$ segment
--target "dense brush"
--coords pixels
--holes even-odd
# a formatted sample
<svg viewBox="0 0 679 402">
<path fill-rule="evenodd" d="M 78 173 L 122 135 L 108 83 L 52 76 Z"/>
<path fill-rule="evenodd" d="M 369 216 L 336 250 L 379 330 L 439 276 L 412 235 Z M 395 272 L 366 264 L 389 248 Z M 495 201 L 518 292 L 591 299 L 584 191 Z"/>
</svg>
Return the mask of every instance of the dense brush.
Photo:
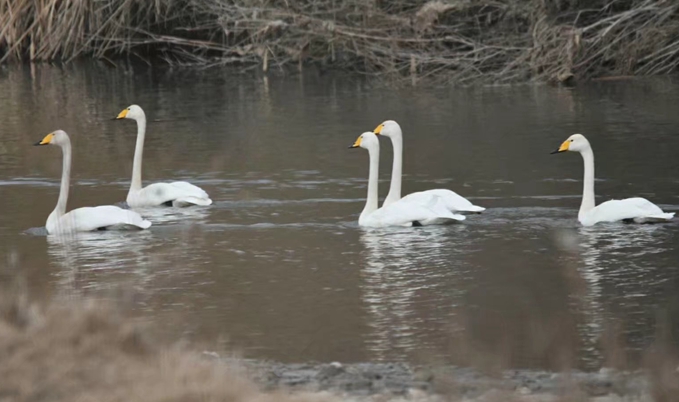
<svg viewBox="0 0 679 402">
<path fill-rule="evenodd" d="M 638 75 L 665 74 L 676 70 L 679 63 L 679 3 L 663 0 L 580 1 L 576 0 L 393 0 L 229 0 L 0 0 L 0 60 L 71 60 L 80 55 L 108 58 L 123 54 L 135 56 L 146 61 L 156 57 L 172 64 L 211 66 L 237 63 L 269 70 L 292 66 L 298 68 L 310 63 L 415 82 L 431 78 L 457 83 L 477 81 L 504 83 L 532 80 L 562 80 L 612 75 Z"/>
</svg>

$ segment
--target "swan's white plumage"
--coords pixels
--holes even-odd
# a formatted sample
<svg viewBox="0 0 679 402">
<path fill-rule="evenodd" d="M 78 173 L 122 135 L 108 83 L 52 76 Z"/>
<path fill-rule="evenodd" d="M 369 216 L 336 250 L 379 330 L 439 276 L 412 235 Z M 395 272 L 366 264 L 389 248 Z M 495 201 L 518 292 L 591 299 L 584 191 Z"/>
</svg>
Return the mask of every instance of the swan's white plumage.
<svg viewBox="0 0 679 402">
<path fill-rule="evenodd" d="M 50 234 L 92 231 L 103 229 L 146 229 L 151 226 L 151 222 L 142 218 L 138 213 L 130 210 L 125 210 L 112 205 L 110 206 L 84 207 L 75 209 L 46 223 L 46 229 Z"/>
<path fill-rule="evenodd" d="M 619 200 L 610 200 L 602 203 L 590 210 L 584 213 L 578 220 L 585 226 L 590 226 L 600 222 L 615 222 L 625 220 L 632 220 L 637 223 L 646 223 L 666 221 L 673 218 L 674 213 L 666 213 L 659 207 L 648 200 L 639 197 Z"/>
<path fill-rule="evenodd" d="M 639 223 L 666 222 L 674 217 L 675 213 L 666 213 L 659 207 L 646 199 L 638 197 L 619 200 L 612 200 L 604 202 L 596 207 L 594 188 L 594 154 L 589 142 L 582 134 L 573 134 L 556 150 L 551 153 L 557 153 L 569 151 L 580 153 L 583 158 L 584 164 L 583 197 L 578 216 L 579 222 L 584 226 L 591 226 L 601 222 L 631 221 Z"/>
<path fill-rule="evenodd" d="M 383 207 L 389 205 L 402 199 L 423 205 L 428 205 L 438 197 L 449 211 L 459 213 L 479 213 L 485 210 L 485 208 L 472 204 L 469 200 L 448 189 L 437 189 L 427 190 L 409 194 L 401 198 L 402 166 L 403 143 L 402 136 L 402 131 L 398 123 L 392 120 L 387 120 L 378 126 L 374 131 L 375 134 L 385 136 L 390 138 L 393 146 L 393 159 L 391 183 L 389 192 L 383 203 Z"/>
<path fill-rule="evenodd" d="M 359 225 L 366 227 L 408 226 L 412 226 L 415 221 L 425 226 L 429 225 L 450 223 L 452 221 L 462 221 L 467 218 L 462 215 L 454 214 L 445 208 L 445 205 L 441 199 L 433 196 L 429 201 L 434 203 L 434 206 L 427 206 L 406 201 L 401 201 L 393 203 L 385 207 L 380 208 L 373 212 L 359 217 Z"/>
<path fill-rule="evenodd" d="M 173 182 L 169 183 L 153 183 L 137 191 L 128 193 L 127 202 L 131 207 L 146 207 L 162 205 L 166 203 L 171 202 L 173 206 L 179 207 L 183 207 L 191 205 L 197 205 L 206 206 L 212 203 L 205 191 L 198 187 L 187 182 Z"/>
<path fill-rule="evenodd" d="M 49 134 L 35 145 L 56 145 L 62 148 L 63 154 L 63 163 L 61 185 L 59 197 L 56 207 L 48 217 L 45 228 L 49 234 L 61 234 L 91 231 L 103 229 L 148 229 L 152 223 L 142 218 L 138 213 L 111 205 L 107 206 L 89 207 L 78 208 L 66 213 L 66 207 L 68 196 L 70 181 L 71 155 L 71 146 L 70 139 L 64 131 L 58 130 Z"/>
<path fill-rule="evenodd" d="M 365 207 L 359 217 L 359 225 L 366 227 L 411 226 L 417 222 L 422 225 L 429 224 L 439 224 L 465 220 L 464 216 L 453 213 L 447 209 L 443 200 L 439 197 L 431 197 L 427 203 L 422 204 L 401 200 L 378 209 L 378 194 L 379 142 L 375 134 L 371 132 L 366 132 L 359 137 L 352 148 L 360 147 L 369 150 L 370 163 L 368 193 Z"/>
<path fill-rule="evenodd" d="M 479 213 L 485 211 L 485 208 L 473 204 L 467 199 L 448 189 L 432 189 L 408 194 L 400 199 L 421 204 L 426 204 L 432 201 L 435 197 L 439 198 L 448 210 L 461 213 Z"/>
<path fill-rule="evenodd" d="M 205 206 L 211 205 L 212 201 L 204 190 L 190 183 L 182 181 L 178 181 L 169 183 L 155 183 L 142 188 L 141 175 L 143 150 L 146 128 L 146 118 L 143 109 L 137 105 L 131 105 L 117 116 L 118 119 L 126 118 L 135 120 L 137 124 L 138 128 L 137 140 L 133 164 L 133 173 L 129 192 L 126 201 L 129 206 L 135 208 L 158 206 L 170 203 L 176 207 L 182 207 L 194 205 Z"/>
</svg>

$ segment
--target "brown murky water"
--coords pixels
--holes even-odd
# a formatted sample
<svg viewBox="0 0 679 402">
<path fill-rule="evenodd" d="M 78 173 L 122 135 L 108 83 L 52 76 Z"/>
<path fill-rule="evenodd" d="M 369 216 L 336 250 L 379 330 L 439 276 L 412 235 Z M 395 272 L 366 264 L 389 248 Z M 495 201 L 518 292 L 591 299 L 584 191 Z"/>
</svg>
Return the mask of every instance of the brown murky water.
<svg viewBox="0 0 679 402">
<path fill-rule="evenodd" d="M 652 343 L 658 318 L 677 328 L 679 305 L 679 223 L 652 226 L 608 225 L 583 229 L 575 221 L 581 189 L 582 163 L 578 154 L 548 155 L 572 132 L 587 134 L 596 152 L 598 200 L 638 195 L 647 197 L 668 210 L 679 210 L 679 113 L 679 82 L 670 79 L 593 84 L 573 90 L 542 87 L 386 91 L 355 79 L 309 76 L 284 79 L 231 75 L 217 71 L 179 72 L 117 68 L 92 64 L 66 67 L 3 67 L 0 76 L 0 282 L 25 286 L 34 297 L 125 296 L 131 289 L 138 310 L 173 335 L 206 342 L 225 341 L 249 357 L 289 361 L 440 361 L 462 363 L 492 355 L 513 367 L 552 367 L 569 362 L 593 368 L 607 361 L 599 338 L 611 328 L 622 330 L 620 345 L 632 353 Z M 74 148 L 73 180 L 69 208 L 123 201 L 129 184 L 136 129 L 133 121 L 109 121 L 132 102 L 143 106 L 150 120 L 144 156 L 144 182 L 186 179 L 206 189 L 216 203 L 210 208 L 177 210 L 170 208 L 143 213 L 155 223 L 150 231 L 137 233 L 97 233 L 64 239 L 26 234 L 26 229 L 41 226 L 56 202 L 61 166 L 59 149 L 30 145 L 58 127 L 70 133 Z M 489 210 L 455 226 L 363 231 L 355 223 L 364 202 L 368 160 L 365 151 L 346 149 L 361 132 L 370 130 L 387 117 L 400 121 L 405 132 L 405 191 L 439 187 L 451 188 Z M 386 195 L 391 159 L 391 146 L 383 140 L 381 195 Z"/>
</svg>

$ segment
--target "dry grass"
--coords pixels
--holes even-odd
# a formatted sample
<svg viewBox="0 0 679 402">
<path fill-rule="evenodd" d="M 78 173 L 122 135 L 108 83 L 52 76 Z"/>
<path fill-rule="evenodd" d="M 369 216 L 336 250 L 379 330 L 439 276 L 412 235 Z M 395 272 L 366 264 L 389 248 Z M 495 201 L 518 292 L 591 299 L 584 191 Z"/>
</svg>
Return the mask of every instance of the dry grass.
<svg viewBox="0 0 679 402">
<path fill-rule="evenodd" d="M 257 66 L 265 71 L 313 64 L 328 66 L 412 82 L 433 78 L 454 83 L 484 82 L 507 83 L 531 80 L 568 80 L 613 75 L 663 74 L 676 71 L 679 60 L 679 2 L 666 0 L 392 0 L 104 0 L 0 0 L 0 60 L 70 60 L 82 54 L 107 59 L 123 54 L 136 56 L 147 62 L 156 57 L 172 64 L 208 66 L 230 64 Z"/>
<path fill-rule="evenodd" d="M 127 402 L 182 401 L 325 401 L 334 400 L 369 401 L 408 400 L 431 401 L 454 400 L 498 401 L 583 401 L 594 400 L 581 390 L 582 384 L 575 384 L 562 395 L 539 394 L 525 395 L 519 390 L 490 387 L 471 399 L 456 396 L 468 385 L 454 378 L 446 379 L 445 375 L 436 380 L 436 388 L 446 396 L 414 392 L 409 398 L 384 395 L 360 397 L 353 396 L 342 399 L 338 396 L 302 393 L 264 393 L 246 378 L 244 371 L 178 346 L 171 346 L 148 339 L 148 332 L 108 305 L 91 301 L 52 303 L 43 308 L 30 305 L 23 297 L 5 297 L 0 302 L 0 396 L 3 401 L 123 401 Z M 658 343 L 646 355 L 646 366 L 652 386 L 653 400 L 660 402 L 678 400 L 679 396 L 676 349 L 667 346 L 670 341 L 659 334 Z M 627 400 L 646 400 L 637 395 L 630 395 Z"/>
<path fill-rule="evenodd" d="M 178 347 L 172 348 L 158 346 L 146 339 L 143 331 L 120 316 L 116 310 L 91 302 L 80 305 L 49 306 L 44 310 L 30 307 L 19 299 L 1 303 L 0 337 L 0 398 L 4 401 L 122 401 L 126 402 L 179 401 L 320 401 L 320 398 L 301 395 L 267 394 L 261 392 L 239 373 L 223 364 L 212 361 Z"/>
</svg>

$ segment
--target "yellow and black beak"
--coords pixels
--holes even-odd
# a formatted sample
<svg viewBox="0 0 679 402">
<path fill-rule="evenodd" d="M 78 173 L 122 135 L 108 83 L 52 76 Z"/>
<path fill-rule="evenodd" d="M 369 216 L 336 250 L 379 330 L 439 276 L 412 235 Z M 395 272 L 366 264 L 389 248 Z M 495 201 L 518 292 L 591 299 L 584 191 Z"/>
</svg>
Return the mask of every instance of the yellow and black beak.
<svg viewBox="0 0 679 402">
<path fill-rule="evenodd" d="M 41 141 L 35 143 L 34 146 L 46 145 L 50 144 L 54 137 L 54 135 L 53 133 L 49 133 L 51 134 L 47 134 Z"/>
<path fill-rule="evenodd" d="M 121 111 L 115 119 L 115 120 L 122 119 L 126 118 L 127 115 L 129 110 L 127 109 L 125 109 Z"/>
<path fill-rule="evenodd" d="M 383 124 L 379 124 L 374 130 L 373 133 L 377 135 L 380 135 L 383 129 Z"/>
<path fill-rule="evenodd" d="M 359 136 L 353 145 L 352 145 L 347 148 L 356 148 L 360 147 L 362 139 L 362 136 Z"/>
<path fill-rule="evenodd" d="M 571 141 L 567 140 L 563 142 L 559 148 L 549 154 L 554 154 L 568 151 L 569 150 L 570 142 Z"/>
</svg>

